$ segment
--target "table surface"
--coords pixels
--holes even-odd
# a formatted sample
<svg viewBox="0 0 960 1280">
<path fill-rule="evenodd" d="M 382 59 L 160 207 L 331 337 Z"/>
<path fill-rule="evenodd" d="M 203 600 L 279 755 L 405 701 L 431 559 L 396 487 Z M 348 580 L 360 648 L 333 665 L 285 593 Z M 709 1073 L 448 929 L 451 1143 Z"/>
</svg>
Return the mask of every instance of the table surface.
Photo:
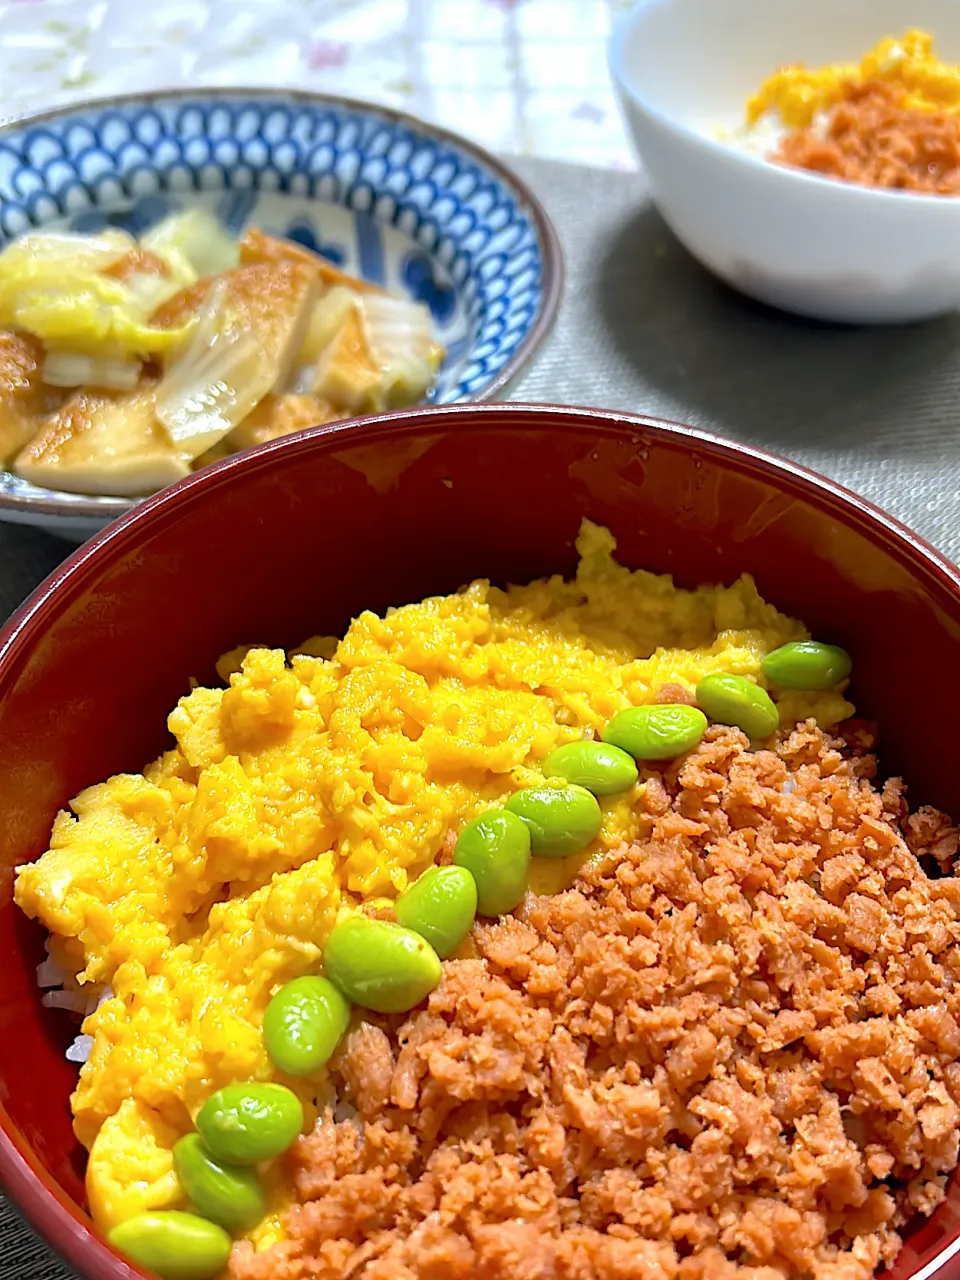
<svg viewBox="0 0 960 1280">
<path fill-rule="evenodd" d="M 176 83 L 292 83 L 368 97 L 438 118 L 498 150 L 516 152 L 515 166 L 541 196 L 559 231 L 569 269 L 566 296 L 554 335 L 511 393 L 516 400 L 595 405 L 676 419 L 789 456 L 847 484 L 904 520 L 956 561 L 960 555 L 960 316 L 904 329 L 852 330 L 806 323 L 768 311 L 731 293 L 700 269 L 668 234 L 632 164 L 606 83 L 602 49 L 616 0 L 269 0 L 156 0 L 144 7 L 127 0 L 0 0 L 0 115 L 85 95 Z M 70 549 L 62 541 L 21 528 L 0 525 L 0 617 L 6 616 Z M 66 1280 L 69 1275 L 0 1199 L 0 1280 Z M 593 161 L 594 168 L 553 162 L 557 159 Z"/>
<path fill-rule="evenodd" d="M 152 0 L 0 0 L 0 117 L 35 110 L 84 97 L 182 85 L 281 85 L 371 99 L 441 123 L 494 150 L 624 169 L 635 166 L 610 87 L 606 64 L 606 43 L 612 22 L 628 0 Z"/>
</svg>

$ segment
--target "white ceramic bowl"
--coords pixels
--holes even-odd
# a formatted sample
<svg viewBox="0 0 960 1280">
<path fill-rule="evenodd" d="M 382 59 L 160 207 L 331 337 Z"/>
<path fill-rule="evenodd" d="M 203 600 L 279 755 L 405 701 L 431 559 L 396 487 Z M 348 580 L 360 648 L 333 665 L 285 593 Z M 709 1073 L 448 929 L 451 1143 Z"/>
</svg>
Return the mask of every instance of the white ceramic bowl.
<svg viewBox="0 0 960 1280">
<path fill-rule="evenodd" d="M 780 64 L 856 61 L 880 39 L 917 27 L 931 32 L 942 60 L 960 62 L 960 2 L 956 0 L 641 0 L 620 22 L 611 43 L 611 70 L 626 119 L 652 183 L 660 211 L 676 235 L 702 263 L 739 290 L 771 305 L 819 319 L 860 323 L 885 323 L 920 320 L 960 308 L 960 198 L 874 190 L 789 169 L 735 150 L 715 138 L 716 127 L 741 124 L 747 99 Z"/>
</svg>

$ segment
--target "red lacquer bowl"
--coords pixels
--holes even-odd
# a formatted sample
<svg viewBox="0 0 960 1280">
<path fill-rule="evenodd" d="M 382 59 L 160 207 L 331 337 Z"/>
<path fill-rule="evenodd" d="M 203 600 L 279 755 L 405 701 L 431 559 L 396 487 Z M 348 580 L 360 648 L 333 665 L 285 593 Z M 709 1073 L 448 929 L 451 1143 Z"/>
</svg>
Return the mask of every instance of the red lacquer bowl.
<svg viewBox="0 0 960 1280">
<path fill-rule="evenodd" d="M 164 720 L 192 677 L 212 681 L 216 657 L 239 642 L 293 645 L 312 633 L 341 633 L 354 614 L 450 591 L 474 577 L 516 582 L 575 568 L 574 540 L 582 515 L 611 526 L 625 564 L 673 573 L 683 585 L 732 580 L 749 570 L 766 598 L 854 653 L 856 701 L 862 713 L 881 720 L 886 769 L 906 774 L 914 802 L 930 802 L 960 815 L 955 745 L 960 716 L 960 573 L 904 528 L 846 491 L 789 464 L 679 427 L 610 413 L 522 406 L 465 406 L 400 414 L 306 432 L 213 466 L 139 507 L 71 557 L 31 598 L 0 636 L 0 1183 L 43 1235 L 85 1278 L 129 1280 L 138 1274 L 102 1244 L 83 1212 L 82 1155 L 71 1132 L 68 1102 L 76 1071 L 61 1055 L 72 1034 L 62 1015 L 42 1009 L 34 979 L 43 939 L 11 904 L 12 867 L 45 849 L 53 816 L 81 788 L 120 770 L 138 769 L 168 745 Z M 960 1277 L 960 1194 L 956 1180 L 944 1207 L 910 1236 L 890 1280 Z"/>
</svg>

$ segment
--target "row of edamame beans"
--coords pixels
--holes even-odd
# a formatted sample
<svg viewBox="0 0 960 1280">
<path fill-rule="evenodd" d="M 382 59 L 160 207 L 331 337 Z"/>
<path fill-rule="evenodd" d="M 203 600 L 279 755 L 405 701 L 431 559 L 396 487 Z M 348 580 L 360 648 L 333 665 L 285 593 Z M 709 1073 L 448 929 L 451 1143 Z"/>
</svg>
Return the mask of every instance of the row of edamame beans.
<svg viewBox="0 0 960 1280">
<path fill-rule="evenodd" d="M 138 1214 L 110 1230 L 109 1242 L 164 1280 L 210 1280 L 226 1267 L 232 1245 L 231 1235 L 247 1231 L 263 1219 L 267 1208 L 265 1192 L 256 1165 L 273 1159 L 288 1148 L 303 1129 L 304 1115 L 302 1104 L 293 1091 L 278 1083 L 231 1084 L 212 1094 L 196 1116 L 196 1132 L 180 1138 L 173 1148 L 174 1166 L 182 1188 L 196 1212 L 168 1210 Z"/>
<path fill-rule="evenodd" d="M 544 761 L 543 772 L 553 782 L 515 792 L 502 809 L 489 811 L 468 822 L 457 839 L 452 865 L 430 867 L 396 900 L 396 923 L 356 914 L 340 922 L 329 935 L 323 954 L 324 976 L 303 976 L 286 984 L 272 997 L 263 1020 L 264 1045 L 274 1065 L 292 1077 L 311 1075 L 328 1063 L 350 1024 L 352 1003 L 385 1015 L 412 1010 L 441 982 L 442 963 L 466 938 L 477 914 L 496 918 L 517 908 L 527 889 L 531 857 L 562 858 L 582 852 L 597 837 L 603 817 L 597 798 L 626 792 L 639 778 L 637 763 L 674 760 L 698 745 L 710 721 L 740 727 L 753 741 L 767 738 L 780 724 L 776 706 L 764 688 L 741 676 L 713 672 L 696 685 L 696 705 L 649 704 L 620 711 L 603 729 L 599 740 L 580 740 L 555 749 Z M 208 1280 L 226 1266 L 233 1234 L 251 1229 L 266 1213 L 266 1197 L 255 1165 L 281 1155 L 303 1130 L 303 1106 L 293 1091 L 275 1082 L 228 1085 L 210 1097 L 196 1117 L 197 1132 L 178 1140 L 173 1152 L 181 1186 L 197 1212 L 163 1211 L 139 1215 L 112 1229 L 110 1242 L 166 1280 Z M 850 675 L 850 657 L 839 647 L 808 641 L 786 644 L 765 657 L 761 668 L 769 681 L 784 690 L 819 691 L 830 690 Z"/>
</svg>

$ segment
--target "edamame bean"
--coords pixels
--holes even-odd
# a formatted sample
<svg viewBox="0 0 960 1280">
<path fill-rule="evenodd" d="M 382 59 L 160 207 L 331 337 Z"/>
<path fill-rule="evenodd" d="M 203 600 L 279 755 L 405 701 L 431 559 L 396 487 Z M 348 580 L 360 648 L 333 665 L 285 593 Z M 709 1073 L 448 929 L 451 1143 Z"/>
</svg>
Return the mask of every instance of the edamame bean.
<svg viewBox="0 0 960 1280">
<path fill-rule="evenodd" d="M 696 687 L 697 701 L 709 717 L 716 722 L 741 728 L 753 741 L 767 738 L 779 726 L 779 716 L 776 706 L 763 688 L 742 676 L 717 672 L 705 676 Z"/>
<path fill-rule="evenodd" d="M 565 857 L 580 852 L 595 838 L 601 826 L 602 814 L 596 798 L 581 786 L 545 787 L 526 788 L 511 796 L 505 807 L 526 823 L 530 831 L 532 854 L 543 857 Z"/>
<path fill-rule="evenodd" d="M 350 1006 L 338 989 L 324 977 L 305 976 L 288 982 L 271 999 L 263 1019 L 263 1034 L 265 1046 L 272 1061 L 282 1070 L 291 1076 L 304 1076 L 321 1068 L 332 1056 L 350 1022 Z"/>
<path fill-rule="evenodd" d="M 614 716 L 601 732 L 603 740 L 620 748 L 638 760 L 658 761 L 675 759 L 696 747 L 707 728 L 707 718 L 699 708 L 683 704 L 647 704 L 626 709 Z"/>
<path fill-rule="evenodd" d="M 271 1159 L 286 1150 L 301 1132 L 304 1119 L 302 1103 L 291 1090 L 279 1083 L 251 1083 L 227 1085 L 215 1093 L 206 1101 L 196 1117 L 196 1126 L 209 1151 L 218 1159 L 229 1164 L 247 1166 Z"/>
<path fill-rule="evenodd" d="M 842 647 L 811 641 L 788 642 L 768 654 L 762 662 L 762 671 L 771 682 L 784 689 L 807 691 L 823 691 L 831 689 L 851 675 L 852 663 L 849 655 Z"/>
<path fill-rule="evenodd" d="M 478 900 L 477 885 L 471 872 L 461 865 L 430 866 L 397 900 L 395 909 L 398 923 L 424 937 L 442 959 L 448 957 L 466 937 L 474 921 Z"/>
<path fill-rule="evenodd" d="M 454 864 L 471 872 L 476 884 L 479 914 L 490 917 L 507 914 L 519 905 L 525 894 L 530 873 L 531 837 L 529 829 L 520 817 L 507 810 L 493 810 L 480 815 L 464 826 L 457 840 L 454 853 Z"/>
<path fill-rule="evenodd" d="M 578 785 L 599 796 L 612 795 L 627 790 L 637 781 L 638 771 L 633 758 L 618 746 L 605 742 L 585 739 L 567 744 L 556 749 L 547 756 L 543 764 L 543 772 L 546 777 L 560 777 L 572 784 Z"/>
<path fill-rule="evenodd" d="M 323 960 L 326 974 L 348 999 L 365 1008 L 384 1014 L 406 1012 L 418 1005 L 440 982 L 442 975 L 442 962 L 432 946 L 420 935 L 401 925 L 355 914 L 336 926 L 327 940 Z"/>
<path fill-rule="evenodd" d="M 266 1212 L 266 1197 L 258 1175 L 253 1169 L 227 1166 L 216 1160 L 196 1133 L 191 1133 L 180 1139 L 173 1147 L 174 1166 L 182 1188 L 196 1209 L 203 1217 L 233 1233 L 240 1233 L 251 1228 L 263 1218 Z"/>
<path fill-rule="evenodd" d="M 210 1280 L 226 1266 L 232 1246 L 231 1238 L 223 1228 L 194 1214 L 172 1210 L 165 1210 L 139 1214 L 115 1226 L 108 1234 L 109 1243 L 137 1263 L 165 1280 Z"/>
</svg>

